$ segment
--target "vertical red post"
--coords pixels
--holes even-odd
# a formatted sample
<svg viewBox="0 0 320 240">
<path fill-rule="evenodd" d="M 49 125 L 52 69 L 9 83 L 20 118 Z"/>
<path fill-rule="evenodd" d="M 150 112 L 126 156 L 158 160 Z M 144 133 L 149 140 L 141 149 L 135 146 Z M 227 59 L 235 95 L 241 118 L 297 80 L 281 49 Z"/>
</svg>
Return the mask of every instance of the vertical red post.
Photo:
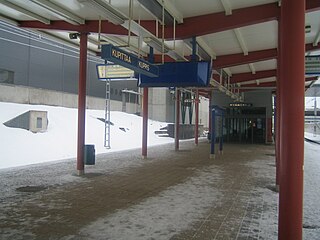
<svg viewBox="0 0 320 240">
<path fill-rule="evenodd" d="M 146 88 L 143 88 L 143 100 L 142 105 L 143 117 L 142 142 L 142 156 L 143 158 L 147 158 L 147 146 L 148 128 L 148 88 L 144 87 Z"/>
<path fill-rule="evenodd" d="M 175 125 L 175 149 L 176 151 L 179 150 L 179 132 L 180 116 L 180 90 L 176 89 L 176 105 L 175 110 L 176 108 Z"/>
<path fill-rule="evenodd" d="M 280 151 L 281 153 L 280 141 L 281 137 L 280 136 L 280 121 L 281 117 L 280 113 L 281 105 L 281 93 L 283 90 L 283 85 L 281 77 L 281 58 L 282 60 L 281 53 L 281 42 L 282 44 L 281 37 L 282 36 L 281 29 L 282 29 L 281 24 L 281 15 L 278 20 L 278 47 L 277 51 L 278 51 L 277 67 L 277 71 L 276 92 L 276 108 L 275 117 L 276 115 L 275 124 L 275 133 L 276 135 L 275 140 L 276 146 L 275 144 L 276 154 L 276 190 L 279 191 L 280 185 Z"/>
<path fill-rule="evenodd" d="M 86 98 L 86 85 L 87 63 L 87 45 L 88 33 L 80 33 L 80 45 L 79 68 L 79 76 L 78 99 L 78 131 L 77 154 L 77 167 L 78 175 L 84 174 L 84 155 L 85 133 L 85 120 Z"/>
<path fill-rule="evenodd" d="M 199 129 L 199 91 L 197 90 L 196 89 L 195 105 L 195 145 L 198 145 L 198 141 Z"/>
<path fill-rule="evenodd" d="M 281 5 L 281 20 L 282 24 L 281 33 L 281 57 L 283 61 L 281 61 L 281 80 L 289 83 L 286 86 L 286 91 L 281 92 L 281 113 L 280 124 L 281 148 L 280 157 L 281 161 L 280 184 L 279 217 L 279 228 L 278 239 L 283 240 L 293 239 L 298 240 L 302 239 L 303 201 L 303 173 L 304 151 L 304 110 L 305 70 L 305 1 L 282 0 Z"/>
</svg>

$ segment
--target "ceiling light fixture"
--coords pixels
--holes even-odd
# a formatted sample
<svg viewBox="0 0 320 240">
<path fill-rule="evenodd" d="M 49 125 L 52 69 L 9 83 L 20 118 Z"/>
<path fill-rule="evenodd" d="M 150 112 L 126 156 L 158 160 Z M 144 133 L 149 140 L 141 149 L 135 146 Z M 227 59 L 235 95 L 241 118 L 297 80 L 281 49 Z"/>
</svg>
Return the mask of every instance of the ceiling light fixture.
<svg viewBox="0 0 320 240">
<path fill-rule="evenodd" d="M 108 79 L 115 80 L 132 79 L 136 80 L 136 78 L 134 78 L 134 71 L 130 69 L 123 67 L 119 65 L 109 64 L 98 64 L 97 67 L 97 71 L 99 80 L 104 80 Z"/>
</svg>

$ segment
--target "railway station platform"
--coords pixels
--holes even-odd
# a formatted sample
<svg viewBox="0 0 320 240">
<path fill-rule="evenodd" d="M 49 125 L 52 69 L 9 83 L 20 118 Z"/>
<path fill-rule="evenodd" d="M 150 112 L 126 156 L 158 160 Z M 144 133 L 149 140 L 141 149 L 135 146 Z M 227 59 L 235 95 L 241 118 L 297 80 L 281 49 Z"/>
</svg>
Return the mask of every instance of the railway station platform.
<svg viewBox="0 0 320 240">
<path fill-rule="evenodd" d="M 140 149 L 100 155 L 95 166 L 86 167 L 86 174 L 80 177 L 73 174 L 75 160 L 59 161 L 53 163 L 1 170 L 0 175 L 1 186 L 0 207 L 0 239 L 151 239 L 277 239 L 278 223 L 278 193 L 274 192 L 275 180 L 274 145 L 227 144 L 222 155 L 217 155 L 215 159 L 210 159 L 209 152 L 210 144 L 203 138 L 197 147 L 192 141 L 181 141 L 179 152 L 174 151 L 173 143 L 149 148 L 147 159 L 142 159 Z M 305 170 L 313 172 L 305 179 L 307 204 L 305 211 L 306 224 L 305 235 L 310 239 L 320 233 L 316 220 L 320 209 L 316 199 L 320 196 L 320 191 L 315 189 L 316 179 L 320 179 L 320 162 L 315 160 L 320 154 L 318 148 L 311 143 L 306 143 L 306 157 Z"/>
</svg>

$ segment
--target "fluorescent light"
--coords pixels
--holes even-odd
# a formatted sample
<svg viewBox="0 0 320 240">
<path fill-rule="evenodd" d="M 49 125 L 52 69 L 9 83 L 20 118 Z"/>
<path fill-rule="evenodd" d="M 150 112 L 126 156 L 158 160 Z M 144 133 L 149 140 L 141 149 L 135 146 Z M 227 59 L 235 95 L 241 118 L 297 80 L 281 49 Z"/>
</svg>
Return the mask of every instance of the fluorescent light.
<svg viewBox="0 0 320 240">
<path fill-rule="evenodd" d="M 32 12 L 17 5 L 12 3 L 5 0 L 1 0 L 1 4 L 5 6 L 15 10 L 16 11 L 20 12 L 28 16 L 45 24 L 50 24 L 50 20 Z"/>
<path fill-rule="evenodd" d="M 29 0 L 31 1 L 39 6 L 48 10 L 57 16 L 72 24 L 76 24 L 76 25 L 85 23 L 85 20 L 72 13 L 61 7 L 47 0 Z"/>
<path fill-rule="evenodd" d="M 152 47 L 160 52 L 167 53 L 170 49 L 167 45 L 162 43 L 163 42 L 158 39 L 159 38 L 149 37 L 145 37 L 144 40 L 145 43 L 151 47 Z"/>
<path fill-rule="evenodd" d="M 115 24 L 119 25 L 124 23 L 128 18 L 121 12 L 113 7 L 112 5 L 105 1 L 101 0 L 78 0 L 79 3 L 93 7 L 98 11 L 100 15 L 105 17 L 106 19 Z"/>
<path fill-rule="evenodd" d="M 123 67 L 119 65 L 107 64 L 109 65 L 102 64 L 98 64 L 97 67 L 98 78 L 101 80 L 108 79 L 130 79 L 134 78 L 134 71 L 130 69 Z"/>
</svg>

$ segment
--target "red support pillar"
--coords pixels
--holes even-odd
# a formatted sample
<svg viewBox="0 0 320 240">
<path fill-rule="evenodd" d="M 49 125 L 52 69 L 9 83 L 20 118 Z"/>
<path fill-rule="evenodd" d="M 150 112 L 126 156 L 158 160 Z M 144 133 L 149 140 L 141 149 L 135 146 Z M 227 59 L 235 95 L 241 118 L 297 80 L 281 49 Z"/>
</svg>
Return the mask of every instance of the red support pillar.
<svg viewBox="0 0 320 240">
<path fill-rule="evenodd" d="M 146 88 L 143 88 L 143 97 L 142 108 L 143 114 L 142 139 L 142 156 L 143 158 L 147 158 L 147 147 L 148 129 L 148 88 L 144 87 Z"/>
<path fill-rule="evenodd" d="M 303 201 L 303 173 L 304 151 L 304 109 L 305 69 L 305 1 L 282 0 L 281 5 L 281 19 L 282 23 L 281 34 L 282 43 L 281 54 L 281 80 L 287 82 L 286 87 L 286 91 L 281 92 L 281 111 L 280 125 L 281 147 L 280 158 L 281 162 L 280 185 L 279 214 L 279 228 L 278 239 L 283 240 L 293 239 L 298 240 L 302 239 Z"/>
<path fill-rule="evenodd" d="M 278 52 L 277 67 L 277 71 L 276 92 L 276 109 L 275 116 L 276 114 L 275 125 L 275 133 L 276 135 L 275 140 L 276 146 L 275 144 L 276 154 L 276 189 L 279 193 L 280 183 L 280 154 L 281 150 L 280 143 L 280 131 L 280 122 L 281 116 L 280 112 L 281 106 L 281 93 L 283 90 L 283 85 L 281 77 L 281 42 L 282 44 L 281 37 L 281 28 L 282 30 L 281 23 L 281 15 L 278 20 Z"/>
<path fill-rule="evenodd" d="M 85 133 L 85 120 L 86 98 L 86 85 L 87 63 L 87 45 L 88 33 L 80 33 L 80 46 L 79 69 L 79 76 L 78 99 L 78 131 L 77 154 L 77 167 L 78 175 L 84 174 L 84 155 Z"/>
<path fill-rule="evenodd" d="M 198 141 L 199 129 L 199 91 L 197 90 L 196 89 L 195 105 L 195 145 L 198 145 Z"/>
<path fill-rule="evenodd" d="M 175 125 L 175 149 L 176 151 L 179 150 L 179 132 L 180 116 L 180 90 L 176 89 L 176 105 L 175 110 L 176 108 Z"/>
</svg>

